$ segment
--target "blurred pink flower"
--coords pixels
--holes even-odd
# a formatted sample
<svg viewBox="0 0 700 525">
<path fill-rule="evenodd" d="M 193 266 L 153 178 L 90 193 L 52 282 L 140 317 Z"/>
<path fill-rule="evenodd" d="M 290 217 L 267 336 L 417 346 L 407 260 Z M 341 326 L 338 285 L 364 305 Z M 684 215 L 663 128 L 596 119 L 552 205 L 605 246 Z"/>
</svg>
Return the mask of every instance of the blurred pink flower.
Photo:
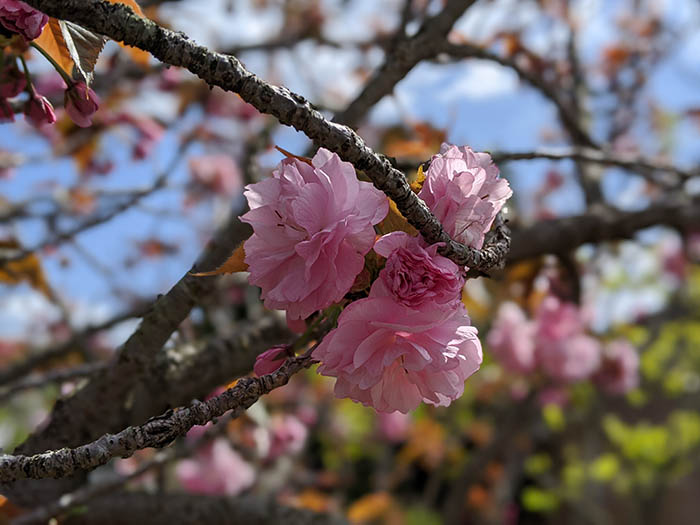
<svg viewBox="0 0 700 525">
<path fill-rule="evenodd" d="M 439 243 L 423 249 L 421 240 L 398 230 L 383 236 L 375 243 L 374 251 L 387 258 L 386 265 L 372 286 L 370 297 L 391 297 L 410 308 L 421 308 L 426 302 L 453 309 L 460 300 L 460 293 L 465 281 L 460 274 L 460 268 L 450 260 L 437 254 Z"/>
<path fill-rule="evenodd" d="M 22 92 L 26 86 L 26 76 L 17 66 L 16 58 L 11 57 L 0 71 L 0 98 L 11 98 L 16 96 Z"/>
<path fill-rule="evenodd" d="M 9 103 L 5 98 L 0 98 L 0 123 L 7 123 L 14 122 L 14 113 L 13 109 Z"/>
<path fill-rule="evenodd" d="M 584 324 L 581 313 L 577 305 L 571 303 L 563 302 L 556 297 L 550 295 L 543 300 L 539 306 L 535 318 L 537 325 L 537 336 L 539 340 L 547 342 L 554 341 L 558 341 L 583 332 Z"/>
<path fill-rule="evenodd" d="M 288 415 L 283 415 L 273 416 L 270 422 L 271 443 L 268 453 L 268 459 L 275 459 L 286 454 L 297 454 L 302 450 L 307 438 L 308 432 L 307 428 L 296 416 Z"/>
<path fill-rule="evenodd" d="M 489 348 L 497 359 L 505 368 L 514 372 L 526 374 L 534 371 L 536 364 L 535 341 L 535 324 L 527 318 L 521 308 L 513 302 L 504 302 L 500 306 L 493 324 L 487 338 Z"/>
<path fill-rule="evenodd" d="M 378 429 L 381 437 L 387 441 L 393 443 L 404 441 L 407 437 L 411 424 L 411 416 L 398 411 L 393 412 L 381 412 L 377 414 Z"/>
<path fill-rule="evenodd" d="M 537 347 L 537 358 L 544 370 L 555 379 L 566 382 L 570 382 L 582 380 L 591 376 L 599 366 L 601 357 L 601 350 L 599 341 L 585 334 L 579 334 L 553 341 L 540 341 Z"/>
<path fill-rule="evenodd" d="M 388 209 L 388 199 L 369 183 L 358 181 L 351 163 L 344 162 L 335 154 L 321 148 L 313 159 L 313 166 L 296 159 L 284 159 L 271 178 L 248 186 L 245 193 L 250 209 L 241 219 L 253 227 L 254 233 L 245 243 L 245 262 L 249 265 L 250 283 L 260 287 L 266 307 L 273 309 L 286 309 L 290 319 L 301 319 L 340 300 L 351 288 L 355 278 L 364 266 L 364 257 L 373 246 L 375 238 L 374 226 L 386 216 Z"/>
<path fill-rule="evenodd" d="M 238 194 L 242 186 L 243 178 L 237 163 L 228 155 L 219 154 L 215 155 L 204 155 L 190 159 L 189 164 L 191 175 L 194 181 L 207 187 L 214 192 L 230 196 Z"/>
<path fill-rule="evenodd" d="M 271 373 L 280 368 L 290 354 L 291 350 L 291 345 L 285 344 L 274 346 L 258 355 L 254 365 L 254 371 L 256 375 L 260 376 Z"/>
<path fill-rule="evenodd" d="M 51 97 L 57 96 L 64 91 L 67 87 L 66 83 L 58 72 L 54 70 L 44 73 L 38 76 L 33 77 L 33 83 L 36 91 L 46 96 Z"/>
<path fill-rule="evenodd" d="M 56 116 L 52 104 L 44 97 L 35 93 L 33 93 L 30 99 L 25 103 L 24 112 L 27 119 L 30 123 L 36 127 L 38 127 L 56 122 Z"/>
<path fill-rule="evenodd" d="M 48 23 L 49 17 L 43 13 L 31 7 L 24 2 L 16 0 L 2 0 L 0 3 L 0 24 L 10 31 L 21 34 L 27 40 L 32 40 L 38 37 L 41 33 L 44 26 Z"/>
<path fill-rule="evenodd" d="M 475 248 L 481 248 L 486 234 L 490 228 L 497 214 L 512 193 L 507 180 L 499 178 L 499 171 L 487 153 L 476 153 L 467 146 L 459 147 L 443 143 L 439 154 L 433 156 L 427 173 L 425 182 L 419 194 L 453 239 Z"/>
<path fill-rule="evenodd" d="M 64 102 L 66 111 L 75 124 L 81 127 L 88 127 L 92 125 L 92 117 L 99 108 L 100 100 L 96 93 L 83 82 L 77 82 L 68 87 L 64 95 Z"/>
<path fill-rule="evenodd" d="M 321 361 L 317 371 L 323 375 L 336 377 L 335 393 L 337 397 L 346 397 L 382 412 L 400 411 L 404 413 L 416 408 L 422 401 L 439 406 L 446 406 L 463 394 L 465 380 L 479 369 L 482 358 L 481 346 L 477 336 L 477 330 L 473 327 L 462 304 L 458 303 L 454 310 L 438 308 L 411 309 L 387 297 L 371 297 L 352 302 L 339 317 L 338 326 L 326 336 L 314 353 L 314 357 Z"/>
<path fill-rule="evenodd" d="M 230 445 L 225 439 L 218 439 L 201 448 L 194 457 L 180 461 L 176 468 L 176 476 L 185 489 L 195 493 L 236 495 L 251 486 L 255 479 L 255 471 Z"/>
<path fill-rule="evenodd" d="M 604 347 L 602 355 L 602 361 L 600 366 L 594 377 L 595 382 L 608 392 L 612 394 L 623 394 L 637 387 L 639 382 L 639 357 L 635 348 L 628 342 L 624 340 L 617 340 L 609 343 Z"/>
</svg>

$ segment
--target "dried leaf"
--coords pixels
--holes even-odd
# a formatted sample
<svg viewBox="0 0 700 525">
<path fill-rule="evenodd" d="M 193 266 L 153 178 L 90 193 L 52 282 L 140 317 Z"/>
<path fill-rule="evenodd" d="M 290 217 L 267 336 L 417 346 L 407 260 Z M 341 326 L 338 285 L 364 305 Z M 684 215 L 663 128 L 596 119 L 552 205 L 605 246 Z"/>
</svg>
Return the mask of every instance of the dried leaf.
<svg viewBox="0 0 700 525">
<path fill-rule="evenodd" d="M 49 18 L 49 22 L 44 28 L 41 34 L 34 42 L 37 45 L 57 63 L 67 74 L 71 74 L 75 64 L 66 45 L 64 38 L 62 29 L 60 25 L 60 21 L 54 18 Z"/>
<path fill-rule="evenodd" d="M 395 231 L 402 231 L 407 233 L 412 236 L 417 236 L 418 232 L 414 227 L 410 225 L 400 212 L 397 207 L 394 201 L 390 199 L 389 202 L 389 211 L 385 219 L 376 226 L 380 233 L 385 234 Z"/>
<path fill-rule="evenodd" d="M 22 258 L 0 264 L 0 282 L 7 284 L 18 284 L 25 281 L 48 298 L 52 299 L 53 295 L 42 268 L 39 258 L 34 252 Z M 20 244 L 16 239 L 0 240 L 0 258 L 5 257 L 11 257 L 18 251 L 22 249 Z"/>
<path fill-rule="evenodd" d="M 348 519 L 352 522 L 361 523 L 374 521 L 384 516 L 391 507 L 392 503 L 392 498 L 389 493 L 382 491 L 363 496 L 349 507 L 347 514 Z"/>
<path fill-rule="evenodd" d="M 312 165 L 312 159 L 311 159 L 307 157 L 298 156 L 289 152 L 278 146 L 275 146 L 275 150 L 276 149 L 288 158 L 293 158 L 306 163 L 310 165 Z"/>
<path fill-rule="evenodd" d="M 423 186 L 426 177 L 423 170 L 423 166 L 420 165 L 413 180 L 410 184 L 411 190 L 415 193 L 419 193 Z"/>
<path fill-rule="evenodd" d="M 34 42 L 57 63 L 67 74 L 72 75 L 76 72 L 86 84 L 90 83 L 97 59 L 105 44 L 107 39 L 90 31 L 70 22 L 50 18 L 41 35 Z"/>
<path fill-rule="evenodd" d="M 192 273 L 191 275 L 200 277 L 205 276 L 211 276 L 225 274 L 229 274 L 248 270 L 248 266 L 244 261 L 245 255 L 243 242 L 241 243 L 227 260 L 219 267 L 216 270 L 205 272 Z"/>
</svg>

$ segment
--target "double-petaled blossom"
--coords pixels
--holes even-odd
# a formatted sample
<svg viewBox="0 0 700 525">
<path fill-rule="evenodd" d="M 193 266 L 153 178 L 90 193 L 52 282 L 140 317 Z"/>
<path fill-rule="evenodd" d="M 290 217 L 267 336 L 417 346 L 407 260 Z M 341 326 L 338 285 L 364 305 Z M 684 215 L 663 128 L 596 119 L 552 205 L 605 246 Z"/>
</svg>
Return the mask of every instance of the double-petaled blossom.
<svg viewBox="0 0 700 525">
<path fill-rule="evenodd" d="M 453 310 L 432 306 L 422 309 L 410 308 L 390 297 L 369 297 L 351 303 L 338 318 L 338 327 L 327 335 L 314 353 L 314 357 L 322 362 L 317 370 L 324 375 L 336 377 L 335 394 L 339 397 L 346 397 L 382 412 L 399 411 L 405 413 L 414 409 L 422 402 L 445 407 L 463 394 L 465 380 L 479 369 L 482 358 L 481 346 L 477 336 L 477 330 L 472 326 L 463 305 L 458 302 Z"/>
<path fill-rule="evenodd" d="M 500 306 L 490 332 L 487 339 L 488 347 L 503 366 L 513 372 L 526 374 L 534 371 L 536 365 L 535 342 L 534 337 L 536 328 L 534 323 L 527 319 L 526 315 L 518 305 L 512 302 L 504 302 Z"/>
<path fill-rule="evenodd" d="M 13 32 L 21 34 L 27 40 L 32 40 L 38 37 L 41 33 L 45 25 L 48 23 L 49 17 L 43 13 L 31 7 L 24 2 L 16 0 L 0 0 L 0 25 Z"/>
<path fill-rule="evenodd" d="M 92 117 L 99 108 L 100 100 L 96 93 L 83 82 L 75 82 L 65 91 L 64 98 L 65 107 L 66 111 L 75 124 L 80 127 L 88 127 L 92 125 Z"/>
<path fill-rule="evenodd" d="M 47 124 L 53 124 L 56 120 L 56 116 L 52 104 L 44 97 L 34 92 L 24 105 L 24 113 L 28 121 L 32 124 L 37 127 Z"/>
<path fill-rule="evenodd" d="M 594 376 L 594 381 L 610 394 L 623 394 L 637 387 L 639 382 L 639 357 L 635 348 L 629 342 L 622 340 L 615 340 L 604 346 L 602 354 L 602 361 L 600 367 Z"/>
<path fill-rule="evenodd" d="M 254 233 L 245 243 L 246 263 L 249 267 L 251 283 L 260 287 L 265 305 L 273 309 L 286 309 L 289 319 L 301 319 L 340 300 L 350 289 L 356 277 L 363 269 L 365 256 L 373 246 L 375 238 L 374 226 L 386 216 L 388 209 L 388 199 L 370 184 L 358 181 L 353 166 L 327 150 L 320 149 L 310 165 L 297 159 L 285 159 L 269 179 L 247 186 L 245 193 L 250 209 L 241 219 L 252 226 Z"/>
<path fill-rule="evenodd" d="M 491 227 L 496 216 L 512 193 L 507 180 L 499 178 L 499 171 L 488 154 L 475 152 L 466 146 L 458 147 L 453 145 L 443 144 L 439 154 L 433 156 L 423 185 L 419 195 L 425 202 L 442 224 L 444 229 L 456 240 L 477 249 L 482 247 L 486 233 Z"/>
<path fill-rule="evenodd" d="M 464 280 L 457 265 L 450 260 L 437 254 L 439 243 L 425 248 L 419 238 L 397 231 L 383 236 L 375 243 L 374 251 L 387 258 L 385 267 L 372 286 L 371 297 L 392 297 L 403 305 L 413 308 L 422 308 L 427 304 L 455 308 L 460 299 L 460 295 Z"/>
</svg>

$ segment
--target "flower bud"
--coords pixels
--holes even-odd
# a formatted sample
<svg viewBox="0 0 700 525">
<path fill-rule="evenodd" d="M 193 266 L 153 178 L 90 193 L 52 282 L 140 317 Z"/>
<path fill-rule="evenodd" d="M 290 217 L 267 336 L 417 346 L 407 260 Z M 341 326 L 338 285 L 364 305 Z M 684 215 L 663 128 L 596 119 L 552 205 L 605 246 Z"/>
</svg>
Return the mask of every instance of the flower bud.
<svg viewBox="0 0 700 525">
<path fill-rule="evenodd" d="M 70 86 L 65 92 L 64 98 L 66 111 L 75 124 L 81 127 L 88 127 L 92 125 L 92 117 L 99 107 L 100 101 L 96 93 L 82 82 L 76 82 Z"/>
</svg>

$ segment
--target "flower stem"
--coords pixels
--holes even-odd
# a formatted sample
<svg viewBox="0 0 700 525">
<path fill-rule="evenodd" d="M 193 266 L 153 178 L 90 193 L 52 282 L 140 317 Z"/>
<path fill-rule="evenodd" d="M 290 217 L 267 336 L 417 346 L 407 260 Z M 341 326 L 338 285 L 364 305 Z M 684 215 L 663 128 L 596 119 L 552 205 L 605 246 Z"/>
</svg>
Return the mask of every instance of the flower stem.
<svg viewBox="0 0 700 525">
<path fill-rule="evenodd" d="M 30 46 L 34 48 L 46 58 L 52 65 L 61 76 L 66 83 L 68 88 L 73 85 L 73 81 L 66 71 L 40 46 L 34 42 L 30 42 Z"/>
</svg>

